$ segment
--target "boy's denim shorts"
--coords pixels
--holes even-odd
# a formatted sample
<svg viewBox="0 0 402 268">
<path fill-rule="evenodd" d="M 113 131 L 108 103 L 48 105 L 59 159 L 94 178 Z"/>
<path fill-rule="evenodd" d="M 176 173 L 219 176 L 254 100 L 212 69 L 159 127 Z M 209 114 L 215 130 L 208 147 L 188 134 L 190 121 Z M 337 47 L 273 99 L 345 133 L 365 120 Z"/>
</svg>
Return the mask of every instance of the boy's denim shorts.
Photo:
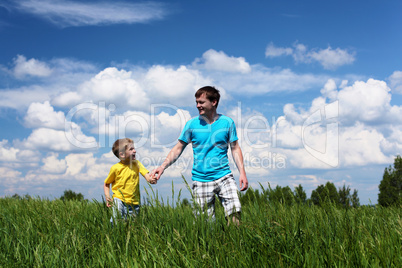
<svg viewBox="0 0 402 268">
<path fill-rule="evenodd" d="M 113 222 L 113 219 L 122 219 L 126 220 L 128 215 L 129 216 L 134 216 L 134 217 L 138 215 L 140 211 L 140 207 L 139 205 L 127 204 L 118 198 L 114 198 L 113 213 L 113 215 L 109 222 Z"/>
</svg>

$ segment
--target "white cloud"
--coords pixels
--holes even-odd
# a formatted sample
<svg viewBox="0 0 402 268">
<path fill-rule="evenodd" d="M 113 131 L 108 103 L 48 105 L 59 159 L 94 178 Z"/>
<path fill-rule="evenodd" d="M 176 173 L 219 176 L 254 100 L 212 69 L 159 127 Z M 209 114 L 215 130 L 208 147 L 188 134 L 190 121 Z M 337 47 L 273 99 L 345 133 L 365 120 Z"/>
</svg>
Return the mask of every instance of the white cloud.
<svg viewBox="0 0 402 268">
<path fill-rule="evenodd" d="M 50 92 L 46 89 L 40 86 L 32 86 L 28 87 L 24 87 L 15 89 L 7 90 L 0 90 L 0 107 L 16 109 L 17 110 L 25 109 L 33 102 L 40 102 L 47 101 L 51 99 Z"/>
<path fill-rule="evenodd" d="M 101 124 L 95 127 L 99 129 L 93 131 L 94 132 L 99 131 L 101 137 L 107 137 L 110 144 L 119 138 L 129 137 L 133 139 L 136 148 L 152 147 L 155 148 L 169 147 L 174 145 L 185 124 L 190 118 L 190 112 L 172 106 L 164 105 L 158 107 L 166 110 L 158 113 L 156 109 L 153 114 L 135 111 L 128 111 L 122 114 L 114 114 L 107 117 L 106 120 L 101 122 Z M 164 111 L 172 112 L 172 115 L 171 115 Z"/>
<path fill-rule="evenodd" d="M 17 181 L 17 179 L 20 179 L 22 174 L 21 172 L 7 167 L 0 167 L 0 172 L 1 176 L 0 177 L 0 181 L 2 181 L 2 185 L 4 186 L 5 185 L 11 181 Z"/>
<path fill-rule="evenodd" d="M 17 153 L 21 150 L 14 148 L 8 146 L 8 142 L 7 140 L 3 140 L 1 141 L 0 142 L 0 161 L 4 162 L 15 161 L 17 160 Z"/>
<path fill-rule="evenodd" d="M 324 69 L 328 69 L 332 70 L 344 65 L 352 64 L 355 60 L 355 54 L 339 48 L 336 48 L 335 50 L 330 47 L 326 48 L 328 49 L 320 49 L 316 51 L 311 51 L 308 55 L 308 57 L 314 60 L 319 62 L 324 68 Z"/>
<path fill-rule="evenodd" d="M 44 62 L 34 59 L 27 60 L 23 55 L 17 55 L 17 58 L 14 59 L 14 63 L 15 65 L 13 71 L 14 76 L 17 78 L 21 79 L 28 75 L 28 76 L 45 77 L 49 76 L 52 72 L 52 69 L 48 67 L 48 65 Z"/>
<path fill-rule="evenodd" d="M 128 109 L 139 111 L 149 111 L 150 105 L 162 103 L 172 105 L 189 106 L 194 104 L 194 94 L 197 89 L 207 84 L 211 84 L 211 80 L 204 78 L 198 70 L 191 70 L 184 66 L 175 69 L 168 67 L 157 65 L 151 67 L 147 70 L 138 69 L 134 75 L 132 71 L 120 70 L 114 67 L 107 68 L 100 72 L 88 81 L 86 81 L 77 87 L 76 91 L 70 91 L 61 93 L 52 100 L 52 104 L 63 107 L 69 107 L 86 102 L 91 102 L 97 105 L 103 103 L 108 107 L 111 103 L 119 112 Z M 225 96 L 225 91 L 221 90 L 222 96 Z"/>
<path fill-rule="evenodd" d="M 390 90 L 385 82 L 373 79 L 369 79 L 367 82 L 357 81 L 351 86 L 345 87 L 338 92 L 338 96 L 340 107 L 340 120 L 345 124 L 352 125 L 356 120 L 370 124 L 401 123 L 402 119 L 400 115 L 402 114 L 402 106 L 390 106 L 391 97 Z"/>
<path fill-rule="evenodd" d="M 24 147 L 12 146 L 9 145 L 7 140 L 2 140 L 0 143 L 0 165 L 4 164 L 10 167 L 21 168 L 25 168 L 35 167 L 37 162 L 40 161 L 40 152 L 28 150 Z"/>
<path fill-rule="evenodd" d="M 204 68 L 208 70 L 213 70 L 226 72 L 245 73 L 249 73 L 251 70 L 250 64 L 246 62 L 245 58 L 241 57 L 235 57 L 226 55 L 223 51 L 217 51 L 210 49 L 204 53 L 201 59 L 197 58 L 193 63 L 193 66 L 198 67 Z"/>
<path fill-rule="evenodd" d="M 84 3 L 75 1 L 57 0 L 59 1 L 45 0 L 18 0 L 9 8 L 14 8 L 22 12 L 35 15 L 61 27 L 81 26 L 92 25 L 125 24 L 144 23 L 154 20 L 162 19 L 166 16 L 168 12 L 164 4 L 156 2 L 151 2 L 133 3 L 118 1 L 111 3 L 105 1 L 90 3 Z M 5 3 L 1 5 L 7 6 Z"/>
<path fill-rule="evenodd" d="M 320 49 L 316 48 L 309 51 L 304 44 L 296 43 L 292 46 L 295 48 L 289 48 L 277 47 L 271 42 L 266 49 L 265 56 L 271 58 L 286 55 L 286 56 L 291 55 L 294 59 L 296 63 L 306 63 L 317 62 L 321 64 L 325 69 L 333 70 L 339 67 L 344 65 L 351 64 L 355 61 L 355 52 L 351 52 L 346 49 L 337 48 L 333 50 L 330 46 L 325 49 Z"/>
<path fill-rule="evenodd" d="M 265 52 L 265 56 L 270 58 L 277 57 L 284 55 L 290 55 L 293 53 L 293 49 L 291 48 L 289 48 L 275 47 L 273 43 L 271 42 L 267 47 Z"/>
<path fill-rule="evenodd" d="M 335 81 L 329 80 L 321 91 L 322 95 L 313 100 L 310 107 L 306 109 L 297 108 L 292 104 L 285 105 L 284 110 L 285 118 L 278 118 L 277 129 L 277 146 L 276 150 L 286 155 L 289 163 L 293 166 L 303 168 L 327 168 L 326 162 L 339 162 L 340 166 L 361 166 L 369 164 L 380 164 L 389 163 L 395 155 L 401 152 L 402 146 L 399 136 L 402 131 L 400 116 L 402 112 L 402 106 L 390 106 L 390 91 L 385 82 L 371 79 L 366 82 L 358 81 L 351 86 L 345 86 L 342 81 L 343 88 L 337 92 Z M 306 125 L 307 120 L 311 120 L 315 114 L 319 116 L 311 122 Z M 308 148 L 315 150 L 315 154 L 308 153 Z M 339 109 L 339 114 L 330 107 Z M 333 103 L 327 103 L 326 100 L 333 101 L 338 101 Z M 323 164 L 320 160 L 325 160 Z M 335 161 L 337 157 L 339 161 Z"/>
<path fill-rule="evenodd" d="M 58 112 L 54 111 L 54 109 L 47 100 L 43 103 L 32 103 L 29 107 L 24 119 L 26 126 L 32 128 L 38 128 L 42 127 L 47 128 L 56 129 L 60 130 L 65 128 L 65 118 L 64 113 L 60 111 Z"/>
<path fill-rule="evenodd" d="M 83 173 L 84 169 L 88 166 L 95 164 L 95 159 L 93 158 L 93 154 L 89 153 L 85 153 L 87 154 L 69 154 L 65 159 L 67 166 L 67 170 L 66 174 L 69 175 L 75 176 L 81 173 Z"/>
<path fill-rule="evenodd" d="M 255 96 L 262 95 L 269 92 L 287 92 L 304 91 L 321 85 L 327 81 L 329 77 L 324 75 L 302 74 L 298 74 L 288 69 L 267 68 L 259 65 L 254 65 L 251 73 L 245 74 L 234 74 L 230 73 L 216 77 L 220 85 L 224 88 L 230 89 L 230 92 L 234 92 L 244 94 L 246 91 L 248 96 Z M 213 77 L 214 73 L 209 75 Z"/>
<path fill-rule="evenodd" d="M 65 172 L 67 167 L 66 162 L 64 159 L 59 160 L 58 158 L 58 154 L 55 153 L 51 153 L 50 155 L 43 159 L 42 158 L 42 162 L 45 164 L 42 166 L 42 170 L 46 173 L 56 174 L 60 174 Z"/>
<path fill-rule="evenodd" d="M 384 139 L 384 135 L 377 130 L 360 123 L 358 123 L 354 126 L 342 128 L 340 135 L 340 157 L 344 166 L 361 166 L 366 165 L 369 163 L 378 163 L 385 164 L 393 160 L 393 155 L 389 155 L 387 156 L 382 152 L 381 145 Z"/>
<path fill-rule="evenodd" d="M 189 112 L 185 110 L 178 109 L 175 114 L 171 115 L 165 112 L 162 112 L 155 117 L 155 125 L 151 127 L 153 131 L 152 136 L 155 140 L 155 144 L 159 146 L 160 145 L 166 147 L 170 147 L 176 144 L 179 136 L 186 123 L 191 117 Z"/>
<path fill-rule="evenodd" d="M 389 78 L 391 90 L 395 93 L 402 94 L 402 71 L 395 71 Z"/>
<path fill-rule="evenodd" d="M 95 149 L 97 145 L 96 139 L 93 137 L 87 136 L 82 132 L 80 127 L 74 123 L 72 123 L 72 133 L 69 137 L 67 132 L 58 130 L 43 128 L 34 129 L 30 136 L 22 142 L 21 146 L 29 149 L 36 150 L 34 149 L 40 150 L 62 152 L 76 151 L 86 149 Z"/>
<path fill-rule="evenodd" d="M 185 66 L 181 66 L 176 69 L 166 66 L 157 65 L 151 67 L 139 81 L 148 95 L 152 103 L 168 103 L 183 106 L 193 105 L 195 102 L 194 95 L 196 90 L 202 86 L 211 84 L 211 80 L 203 77 L 199 71 L 190 69 Z"/>
<path fill-rule="evenodd" d="M 393 155 L 402 155 L 402 128 L 398 125 L 393 125 L 388 128 L 388 131 L 391 133 L 383 139 L 381 141 L 381 149 L 384 154 Z"/>
<path fill-rule="evenodd" d="M 401 124 L 402 120 L 400 116 L 402 112 L 402 107 L 396 105 L 392 106 L 390 89 L 385 82 L 373 79 L 368 79 L 367 82 L 361 81 L 356 81 L 352 86 L 346 86 L 344 80 L 339 91 L 338 91 L 334 80 L 329 79 L 321 90 L 322 96 L 318 97 L 313 100 L 309 109 L 305 110 L 300 108 L 296 109 L 293 104 L 288 104 L 284 106 L 284 112 L 288 121 L 299 123 L 318 109 L 320 109 L 330 102 L 339 101 L 339 121 L 344 125 L 352 125 L 356 122 L 363 122 L 370 125 L 377 125 L 393 123 Z"/>
<path fill-rule="evenodd" d="M 55 106 L 62 107 L 71 107 L 78 104 L 82 101 L 82 97 L 81 96 L 78 92 L 72 91 L 68 92 L 61 93 L 58 97 L 57 95 L 53 100 L 52 98 L 52 102 Z"/>
<path fill-rule="evenodd" d="M 90 80 L 85 82 L 79 86 L 77 91 L 80 98 L 79 102 L 95 102 L 93 103 L 103 102 L 108 105 L 113 104 L 119 107 L 130 107 L 141 110 L 148 108 L 149 102 L 149 98 L 137 81 L 132 78 L 132 73 L 129 71 L 121 70 L 111 67 L 103 70 Z M 78 99 L 76 94 L 70 93 L 65 93 L 55 99 L 55 102 L 64 104 L 69 103 L 73 100 L 77 101 Z M 67 95 L 68 101 L 63 103 L 62 99 Z"/>
<path fill-rule="evenodd" d="M 31 103 L 38 102 L 50 101 L 52 104 L 65 107 L 65 103 L 73 104 L 77 103 L 81 98 L 79 95 L 77 98 L 77 86 L 86 81 L 94 75 L 95 66 L 85 62 L 69 59 L 59 58 L 44 62 L 40 62 L 33 59 L 27 62 L 35 62 L 33 70 L 38 71 L 44 68 L 40 68 L 41 65 L 46 66 L 46 69 L 51 70 L 51 75 L 46 77 L 36 84 L 13 88 L 6 88 L 0 89 L 0 107 L 22 110 L 27 109 Z M 27 76 L 27 68 L 22 68 L 22 65 L 17 65 L 15 69 L 10 70 L 6 68 L 3 68 L 7 73 L 14 74 L 15 71 L 21 75 Z M 62 97 L 69 97 L 64 99 L 57 99 L 54 101 L 55 96 L 62 95 L 60 94 L 67 93 Z M 22 56 L 18 56 L 20 59 L 26 57 Z"/>
</svg>

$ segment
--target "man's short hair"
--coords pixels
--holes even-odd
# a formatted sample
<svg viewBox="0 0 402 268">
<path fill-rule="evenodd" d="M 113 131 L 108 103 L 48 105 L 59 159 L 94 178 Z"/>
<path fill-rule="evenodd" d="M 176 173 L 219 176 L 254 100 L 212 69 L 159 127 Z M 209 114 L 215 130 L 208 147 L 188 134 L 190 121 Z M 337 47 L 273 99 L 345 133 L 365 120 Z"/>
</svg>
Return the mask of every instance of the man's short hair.
<svg viewBox="0 0 402 268">
<path fill-rule="evenodd" d="M 119 139 L 114 142 L 112 149 L 113 154 L 118 158 L 120 159 L 119 153 L 122 152 L 124 152 L 129 144 L 133 144 L 135 142 L 129 138 L 122 138 L 124 139 Z"/>
<path fill-rule="evenodd" d="M 195 92 L 195 97 L 198 98 L 203 94 L 205 93 L 206 94 L 206 98 L 211 102 L 216 100 L 216 107 L 218 107 L 220 96 L 219 90 L 214 87 L 210 86 L 206 86 L 197 90 L 196 94 Z"/>
</svg>

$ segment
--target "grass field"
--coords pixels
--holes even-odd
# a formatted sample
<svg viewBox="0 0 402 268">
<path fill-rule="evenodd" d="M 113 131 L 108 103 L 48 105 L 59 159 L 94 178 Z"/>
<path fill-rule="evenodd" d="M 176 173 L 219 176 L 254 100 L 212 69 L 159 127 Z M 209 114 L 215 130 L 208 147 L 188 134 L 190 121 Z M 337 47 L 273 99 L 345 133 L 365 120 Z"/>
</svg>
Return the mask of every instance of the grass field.
<svg viewBox="0 0 402 268">
<path fill-rule="evenodd" d="M 239 228 L 233 225 L 227 226 L 222 209 L 218 209 L 216 222 L 212 223 L 202 217 L 194 218 L 191 207 L 178 205 L 162 205 L 154 199 L 150 204 L 142 207 L 140 215 L 135 219 L 119 223 L 112 228 L 109 221 L 111 211 L 101 202 L 94 201 L 88 202 L 49 200 L 37 198 L 29 199 L 1 198 L 0 203 L 0 267 L 402 267 L 402 231 L 401 208 L 361 207 L 354 209 L 340 209 L 328 204 L 322 207 L 301 205 L 287 207 L 280 204 L 260 203 L 243 204 L 242 222 Z"/>
</svg>

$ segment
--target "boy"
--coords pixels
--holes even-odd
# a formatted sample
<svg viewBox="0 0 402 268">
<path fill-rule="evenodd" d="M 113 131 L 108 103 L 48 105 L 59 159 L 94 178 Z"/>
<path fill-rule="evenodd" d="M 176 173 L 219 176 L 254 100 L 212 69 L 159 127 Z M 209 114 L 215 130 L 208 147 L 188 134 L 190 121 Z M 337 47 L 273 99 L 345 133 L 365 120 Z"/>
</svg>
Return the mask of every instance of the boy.
<svg viewBox="0 0 402 268">
<path fill-rule="evenodd" d="M 104 191 L 107 203 L 107 207 L 111 207 L 114 202 L 115 206 L 113 209 L 113 216 L 110 221 L 113 222 L 113 218 L 122 218 L 127 219 L 127 215 L 131 216 L 139 213 L 140 205 L 139 172 L 150 184 L 155 184 L 156 180 L 150 177 L 149 172 L 136 158 L 136 152 L 133 141 L 128 138 L 116 140 L 112 148 L 114 155 L 120 159 L 120 162 L 112 166 L 108 176 L 104 182 Z M 113 200 L 110 196 L 110 184 L 112 184 Z"/>
</svg>

